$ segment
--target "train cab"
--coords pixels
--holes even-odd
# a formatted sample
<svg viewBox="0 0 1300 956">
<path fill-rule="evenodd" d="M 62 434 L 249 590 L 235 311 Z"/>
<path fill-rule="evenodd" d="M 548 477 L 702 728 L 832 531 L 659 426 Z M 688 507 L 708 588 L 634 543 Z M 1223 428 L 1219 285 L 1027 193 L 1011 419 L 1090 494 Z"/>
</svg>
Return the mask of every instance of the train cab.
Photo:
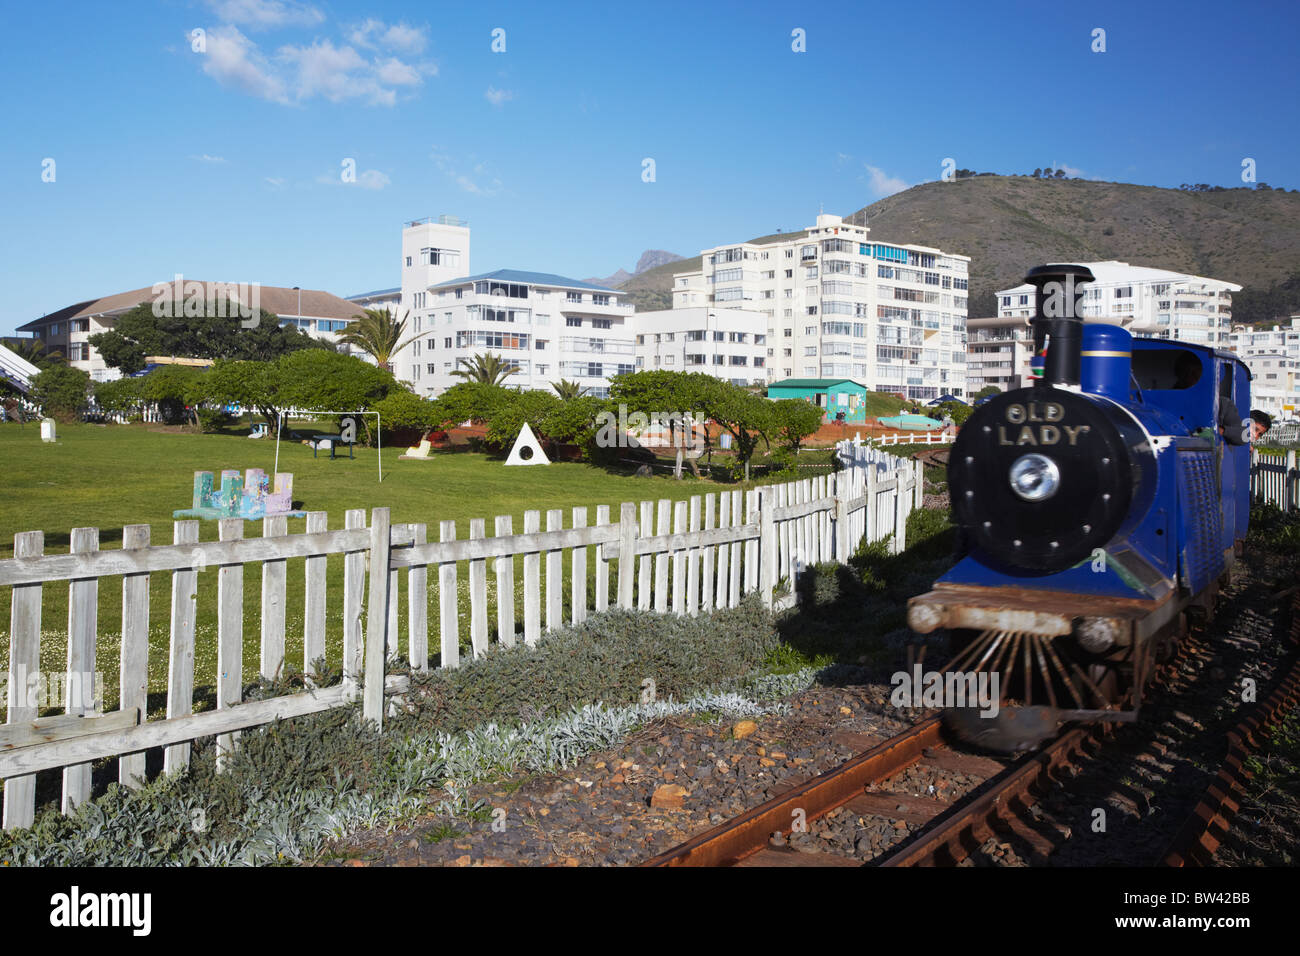
<svg viewBox="0 0 1300 956">
<path fill-rule="evenodd" d="M 1214 531 L 1225 553 L 1234 551 L 1245 538 L 1249 524 L 1250 424 L 1250 370 L 1234 353 L 1178 341 L 1132 338 L 1132 382 L 1136 399 L 1163 422 L 1165 434 L 1187 434 L 1206 443 L 1212 454 L 1214 480 L 1213 497 L 1196 504 L 1194 490 L 1185 485 L 1188 506 L 1215 511 Z M 1209 515 L 1187 515 L 1203 522 Z M 1228 553 L 1224 563 L 1231 566 L 1232 556 Z"/>
</svg>

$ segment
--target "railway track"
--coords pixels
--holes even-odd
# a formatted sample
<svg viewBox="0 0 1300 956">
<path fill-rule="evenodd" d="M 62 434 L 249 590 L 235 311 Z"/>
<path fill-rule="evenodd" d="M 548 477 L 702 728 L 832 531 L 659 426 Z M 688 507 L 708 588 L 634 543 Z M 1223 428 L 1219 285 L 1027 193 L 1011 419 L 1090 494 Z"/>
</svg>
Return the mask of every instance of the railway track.
<svg viewBox="0 0 1300 956">
<path fill-rule="evenodd" d="M 1276 724 L 1300 704 L 1300 596 L 1292 601 L 1291 643 L 1297 647 L 1290 656 L 1289 666 L 1270 694 L 1261 702 L 1243 708 L 1234 727 L 1227 735 L 1227 751 L 1220 769 L 1206 789 L 1159 861 L 1162 865 L 1174 867 L 1212 864 L 1215 852 L 1230 828 L 1251 775 L 1245 766 L 1250 754 L 1266 742 Z"/>
<path fill-rule="evenodd" d="M 1068 726 L 1035 752 L 1015 760 L 967 753 L 949 737 L 937 715 L 929 718 L 830 770 L 646 862 L 645 866 L 953 866 L 981 852 L 989 843 L 1011 849 L 1031 864 L 1043 864 L 1071 835 L 1070 830 L 1036 810 L 1038 800 L 1097 756 L 1114 731 L 1109 725 Z M 1268 696 L 1258 704 L 1245 707 L 1229 734 L 1224 764 L 1158 861 L 1172 866 L 1209 863 L 1235 813 L 1246 778 L 1246 757 L 1267 735 L 1271 726 L 1300 702 L 1300 657 L 1293 651 Z M 863 827 L 884 819 L 894 835 L 891 843 L 872 855 L 846 855 L 805 837 L 818 823 L 847 815 Z M 1152 690 L 1167 684 L 1187 655 L 1205 655 L 1204 642 L 1184 640 L 1178 654 L 1153 676 Z M 975 782 L 950 799 L 930 781 L 955 773 Z M 1300 593 L 1292 602 L 1291 642 L 1300 641 Z"/>
</svg>

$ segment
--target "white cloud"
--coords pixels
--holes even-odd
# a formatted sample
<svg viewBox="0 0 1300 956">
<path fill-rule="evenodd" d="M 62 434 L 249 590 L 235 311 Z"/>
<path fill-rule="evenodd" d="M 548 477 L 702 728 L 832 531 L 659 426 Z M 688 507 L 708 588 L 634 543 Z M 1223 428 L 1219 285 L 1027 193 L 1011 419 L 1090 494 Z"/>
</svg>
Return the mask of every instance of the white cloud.
<svg viewBox="0 0 1300 956">
<path fill-rule="evenodd" d="M 200 155 L 192 155 L 190 158 L 201 162 L 215 164 L 223 164 L 228 162 L 224 157 L 202 154 Z"/>
<path fill-rule="evenodd" d="M 387 86 L 417 85 L 422 82 L 418 69 L 395 58 L 390 58 L 383 61 L 375 61 L 375 76 L 378 82 Z"/>
<path fill-rule="evenodd" d="M 868 183 L 871 194 L 877 198 L 882 198 L 902 191 L 909 188 L 909 183 L 899 178 L 890 176 L 878 167 L 863 164 L 869 175 Z"/>
<path fill-rule="evenodd" d="M 359 26 L 351 29 L 348 34 L 349 41 L 364 48 L 373 49 L 381 47 L 407 53 L 417 53 L 422 52 L 427 42 L 427 28 L 412 27 L 403 22 L 398 24 L 388 25 L 378 19 L 370 18 Z"/>
<path fill-rule="evenodd" d="M 490 170 L 484 162 L 477 162 L 472 165 L 471 170 L 467 173 L 458 168 L 459 164 L 435 145 L 430 157 L 440 171 L 464 191 L 476 195 L 488 197 L 494 196 L 501 191 L 503 184 Z"/>
<path fill-rule="evenodd" d="M 206 52 L 203 57 L 203 71 L 224 85 L 231 85 L 251 95 L 276 102 L 284 103 L 288 102 L 283 81 L 277 76 L 255 45 L 234 26 L 216 27 L 208 31 Z"/>
<path fill-rule="evenodd" d="M 202 56 L 203 70 L 223 85 L 230 86 L 257 97 L 282 104 L 300 104 L 317 97 L 338 103 L 357 99 L 370 105 L 395 106 L 399 90 L 419 87 L 425 75 L 437 75 L 437 65 L 430 63 L 411 64 L 391 54 L 373 57 L 359 53 L 354 46 L 319 37 L 306 44 L 284 44 L 270 57 L 236 27 L 228 24 L 208 30 L 206 55 Z M 391 27 L 374 20 L 352 32 L 369 45 L 367 29 L 379 40 L 399 48 L 417 50 L 423 46 L 422 32 L 401 24 Z M 287 13 L 274 3 L 232 2 L 217 6 L 224 12 L 247 19 L 260 10 L 263 22 L 274 15 L 305 17 L 300 4 Z"/>
<path fill-rule="evenodd" d="M 286 180 L 280 177 L 264 177 L 264 181 L 276 188 L 283 186 Z"/>
<path fill-rule="evenodd" d="M 324 22 L 325 16 L 320 10 L 310 5 L 292 0 L 208 0 L 208 5 L 223 22 L 243 25 L 253 30 L 290 26 L 309 26 Z"/>
<path fill-rule="evenodd" d="M 490 85 L 485 93 L 485 97 L 493 106 L 500 107 L 505 102 L 514 98 L 513 91 L 502 89 L 497 89 Z"/>
</svg>

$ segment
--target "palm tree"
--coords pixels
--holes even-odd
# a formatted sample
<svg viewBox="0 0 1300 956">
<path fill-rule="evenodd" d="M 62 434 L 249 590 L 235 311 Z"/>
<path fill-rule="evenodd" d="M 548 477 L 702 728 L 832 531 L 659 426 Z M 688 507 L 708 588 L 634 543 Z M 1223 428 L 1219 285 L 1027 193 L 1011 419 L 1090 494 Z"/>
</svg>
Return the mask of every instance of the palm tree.
<svg viewBox="0 0 1300 956">
<path fill-rule="evenodd" d="M 355 322 L 351 323 L 339 337 L 339 342 L 356 347 L 371 355 L 382 370 L 391 371 L 391 359 L 412 340 L 401 341 L 409 314 L 409 310 L 401 320 L 395 320 L 389 309 L 363 309 L 364 314 L 354 315 Z"/>
<path fill-rule="evenodd" d="M 468 382 L 478 382 L 496 385 L 503 384 L 504 380 L 519 370 L 516 364 L 491 353 L 475 354 L 472 360 L 460 359 L 461 367 L 450 373 Z"/>
<path fill-rule="evenodd" d="M 47 351 L 42 340 L 34 338 L 5 339 L 2 343 L 21 358 L 42 369 L 54 364 L 61 364 L 64 360 L 64 355 L 58 350 Z"/>
<path fill-rule="evenodd" d="M 588 388 L 580 385 L 581 384 L 562 379 L 558 382 L 552 383 L 552 387 L 560 398 L 565 401 L 583 396 L 588 392 Z"/>
</svg>

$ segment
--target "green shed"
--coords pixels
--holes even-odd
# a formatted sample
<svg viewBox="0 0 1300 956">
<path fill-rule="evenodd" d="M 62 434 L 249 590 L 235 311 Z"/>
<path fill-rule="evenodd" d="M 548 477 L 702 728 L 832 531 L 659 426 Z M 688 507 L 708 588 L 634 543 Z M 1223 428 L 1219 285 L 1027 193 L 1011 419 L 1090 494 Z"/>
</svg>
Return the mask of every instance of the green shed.
<svg viewBox="0 0 1300 956">
<path fill-rule="evenodd" d="M 772 383 L 767 386 L 768 398 L 772 400 L 792 399 L 802 399 L 821 407 L 828 421 L 836 421 L 840 413 L 844 414 L 843 421 L 861 423 L 866 421 L 866 386 L 851 379 L 821 378 L 793 378 Z"/>
</svg>

